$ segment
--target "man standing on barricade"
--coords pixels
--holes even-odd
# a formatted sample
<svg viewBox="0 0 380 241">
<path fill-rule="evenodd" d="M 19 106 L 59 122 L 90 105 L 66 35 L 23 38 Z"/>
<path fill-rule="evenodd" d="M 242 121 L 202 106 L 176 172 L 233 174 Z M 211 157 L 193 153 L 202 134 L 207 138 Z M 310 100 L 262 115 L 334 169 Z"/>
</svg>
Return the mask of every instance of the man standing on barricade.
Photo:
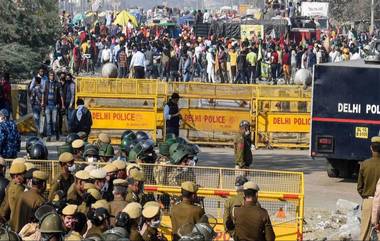
<svg viewBox="0 0 380 241">
<path fill-rule="evenodd" d="M 179 102 L 180 97 L 178 93 L 173 93 L 170 99 L 164 108 L 164 118 L 166 122 L 166 134 L 167 136 L 170 132 L 176 135 L 177 138 L 179 135 L 179 125 L 180 119 L 182 119 L 178 105 L 178 100 Z"/>
<path fill-rule="evenodd" d="M 360 240 L 370 240 L 371 222 L 371 218 L 373 198 L 375 194 L 376 189 L 376 185 L 380 177 L 380 136 L 374 136 L 371 140 L 371 146 L 372 158 L 366 160 L 360 164 L 360 168 L 359 172 L 357 188 L 359 195 L 363 198 L 361 220 L 361 225 Z"/>
<path fill-rule="evenodd" d="M 239 126 L 240 130 L 238 134 L 236 135 L 234 143 L 235 163 L 235 168 L 238 169 L 247 169 L 252 164 L 253 160 L 251 148 L 252 143 L 251 138 L 250 124 L 248 121 L 244 120 L 242 121 L 241 121 Z"/>
</svg>

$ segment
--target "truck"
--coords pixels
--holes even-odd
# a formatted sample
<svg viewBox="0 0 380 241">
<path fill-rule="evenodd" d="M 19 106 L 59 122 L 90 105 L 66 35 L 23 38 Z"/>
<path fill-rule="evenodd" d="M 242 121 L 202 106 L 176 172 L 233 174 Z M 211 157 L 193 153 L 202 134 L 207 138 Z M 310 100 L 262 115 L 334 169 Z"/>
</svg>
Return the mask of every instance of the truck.
<svg viewBox="0 0 380 241">
<path fill-rule="evenodd" d="M 380 64 L 373 63 L 367 63 L 363 60 L 354 60 L 335 63 L 320 64 L 315 66 L 312 85 L 312 107 L 310 145 L 310 154 L 312 158 L 321 157 L 327 159 L 327 173 L 329 177 L 353 178 L 358 172 L 359 166 L 359 162 L 371 157 L 370 145 L 372 137 L 380 135 Z"/>
</svg>

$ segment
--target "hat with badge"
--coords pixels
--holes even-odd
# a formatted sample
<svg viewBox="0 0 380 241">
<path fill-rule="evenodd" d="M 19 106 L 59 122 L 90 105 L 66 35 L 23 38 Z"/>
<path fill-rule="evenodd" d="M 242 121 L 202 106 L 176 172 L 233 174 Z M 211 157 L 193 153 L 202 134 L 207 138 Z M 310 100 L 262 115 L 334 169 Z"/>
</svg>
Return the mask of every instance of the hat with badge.
<svg viewBox="0 0 380 241">
<path fill-rule="evenodd" d="M 127 204 L 127 206 L 121 211 L 128 214 L 131 219 L 135 219 L 141 217 L 142 211 L 142 207 L 140 203 L 134 202 L 130 202 L 132 203 Z"/>
<path fill-rule="evenodd" d="M 133 169 L 130 174 L 130 179 L 133 179 L 135 181 L 145 181 L 145 179 L 144 172 L 140 170 L 134 169 Z"/>
<path fill-rule="evenodd" d="M 73 216 L 77 211 L 78 207 L 79 206 L 70 204 L 68 205 L 64 208 L 63 207 L 62 214 L 65 216 Z"/>
<path fill-rule="evenodd" d="M 194 193 L 196 193 L 198 190 L 198 186 L 194 183 L 190 181 L 185 181 L 187 182 L 183 182 L 181 185 L 181 189 L 182 189 L 189 192 Z"/>
<path fill-rule="evenodd" d="M 83 170 L 81 170 L 77 172 L 76 171 L 75 176 L 76 178 L 82 180 L 88 180 L 90 179 L 90 175 L 87 171 Z"/>
<path fill-rule="evenodd" d="M 371 143 L 380 143 L 380 136 L 375 136 L 371 138 Z"/>
<path fill-rule="evenodd" d="M 12 164 L 16 163 L 20 163 L 24 164 L 26 162 L 25 158 L 20 157 L 15 159 L 12 161 Z"/>
<path fill-rule="evenodd" d="M 97 189 L 93 188 L 89 188 L 86 192 L 88 193 L 97 200 L 100 200 L 102 198 L 101 194 Z"/>
<path fill-rule="evenodd" d="M 34 163 L 29 162 L 25 162 L 26 170 L 27 171 L 29 171 L 31 169 L 35 168 L 35 167 Z"/>
<path fill-rule="evenodd" d="M 89 173 L 93 170 L 98 169 L 93 165 L 89 165 L 85 167 L 84 170 L 88 172 Z"/>
<path fill-rule="evenodd" d="M 117 172 L 118 170 L 118 169 L 114 164 L 110 163 L 106 164 L 102 169 L 105 169 L 103 170 L 107 173 Z"/>
<path fill-rule="evenodd" d="M 90 175 L 91 179 L 103 179 L 105 178 L 107 174 L 105 170 L 102 168 L 98 168 L 93 170 L 90 172 Z"/>
<path fill-rule="evenodd" d="M 251 181 L 246 182 L 243 186 L 244 190 L 251 190 L 258 191 L 260 190 L 258 185 L 255 183 Z"/>
<path fill-rule="evenodd" d="M 79 149 L 83 147 L 84 145 L 84 141 L 81 139 L 77 139 L 73 141 L 72 144 L 72 148 L 77 149 Z"/>
<path fill-rule="evenodd" d="M 134 170 L 141 170 L 141 166 L 139 166 L 139 165 L 135 163 L 131 163 L 127 165 L 126 170 L 127 171 L 127 175 L 131 175 L 131 171 Z"/>
<path fill-rule="evenodd" d="M 112 162 L 113 165 L 117 167 L 118 170 L 125 170 L 126 168 L 126 162 L 121 160 L 116 160 Z"/>
<path fill-rule="evenodd" d="M 149 206 L 155 206 L 160 207 L 160 203 L 159 203 L 155 201 L 149 201 L 145 203 L 143 207 L 144 209 Z"/>
<path fill-rule="evenodd" d="M 117 179 L 113 180 L 113 185 L 116 186 L 122 186 L 127 187 L 128 185 L 128 184 L 127 180 L 121 179 Z"/>
<path fill-rule="evenodd" d="M 160 208 L 156 206 L 150 205 L 151 206 L 144 207 L 143 212 L 142 210 L 142 214 L 144 218 L 150 219 L 156 216 L 160 213 Z"/>
<path fill-rule="evenodd" d="M 100 133 L 98 137 L 99 140 L 104 143 L 109 144 L 111 143 L 111 139 L 110 138 L 107 134 L 103 133 Z"/>
<path fill-rule="evenodd" d="M 72 154 L 68 152 L 66 152 L 62 153 L 59 157 L 59 162 L 64 163 L 68 163 L 74 161 L 74 158 Z"/>
<path fill-rule="evenodd" d="M 24 163 L 18 162 L 13 162 L 11 165 L 9 172 L 9 173 L 13 175 L 14 174 L 20 174 L 25 173 L 26 169 L 26 167 Z"/>
<path fill-rule="evenodd" d="M 38 179 L 39 180 L 44 181 L 48 180 L 48 174 L 45 172 L 39 170 L 35 170 L 37 171 L 34 171 L 32 175 L 34 179 Z"/>
</svg>

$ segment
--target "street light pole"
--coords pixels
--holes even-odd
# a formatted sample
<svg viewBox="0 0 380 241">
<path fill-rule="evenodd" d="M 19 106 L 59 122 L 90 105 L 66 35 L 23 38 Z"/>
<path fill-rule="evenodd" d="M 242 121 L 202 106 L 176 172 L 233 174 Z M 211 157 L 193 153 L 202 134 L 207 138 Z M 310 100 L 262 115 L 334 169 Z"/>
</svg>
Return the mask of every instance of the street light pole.
<svg viewBox="0 0 380 241">
<path fill-rule="evenodd" d="M 371 0 L 371 21 L 370 30 L 370 34 L 373 34 L 374 28 L 374 11 L 375 7 L 374 0 Z"/>
</svg>

